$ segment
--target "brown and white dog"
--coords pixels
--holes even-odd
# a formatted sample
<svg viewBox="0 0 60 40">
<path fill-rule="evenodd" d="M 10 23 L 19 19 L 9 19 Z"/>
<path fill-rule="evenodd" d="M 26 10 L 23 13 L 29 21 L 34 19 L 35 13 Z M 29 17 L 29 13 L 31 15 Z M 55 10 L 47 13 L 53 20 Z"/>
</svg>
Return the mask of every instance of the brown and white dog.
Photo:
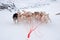
<svg viewBox="0 0 60 40">
<path fill-rule="evenodd" d="M 41 15 L 40 21 L 42 22 L 40 23 L 48 23 L 49 19 L 51 23 L 51 20 L 49 16 L 50 15 L 45 12 L 41 12 L 40 16 Z"/>
<path fill-rule="evenodd" d="M 32 13 L 33 12 L 23 10 L 24 13 L 22 14 L 29 24 L 30 22 L 31 24 L 32 19 L 31 21 Z"/>
<path fill-rule="evenodd" d="M 16 23 L 20 22 L 21 18 L 21 13 L 19 12 L 15 13 L 13 15 L 13 21 Z"/>
</svg>

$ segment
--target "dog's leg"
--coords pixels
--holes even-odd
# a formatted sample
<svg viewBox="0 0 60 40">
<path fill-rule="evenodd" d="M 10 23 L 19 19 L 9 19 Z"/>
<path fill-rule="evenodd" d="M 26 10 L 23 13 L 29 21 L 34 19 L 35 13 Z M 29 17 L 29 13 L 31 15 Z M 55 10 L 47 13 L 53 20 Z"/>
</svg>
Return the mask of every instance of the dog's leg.
<svg viewBox="0 0 60 40">
<path fill-rule="evenodd" d="M 31 17 L 27 17 L 28 24 L 29 22 L 31 25 Z"/>
<path fill-rule="evenodd" d="M 17 23 L 21 22 L 21 18 L 19 17 L 18 16 Z"/>
</svg>

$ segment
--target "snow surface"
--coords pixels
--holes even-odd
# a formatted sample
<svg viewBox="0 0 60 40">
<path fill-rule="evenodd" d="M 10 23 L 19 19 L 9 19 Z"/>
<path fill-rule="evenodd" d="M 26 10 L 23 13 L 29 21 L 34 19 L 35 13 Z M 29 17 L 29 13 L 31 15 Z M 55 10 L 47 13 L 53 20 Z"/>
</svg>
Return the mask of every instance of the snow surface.
<svg viewBox="0 0 60 40">
<path fill-rule="evenodd" d="M 56 13 L 60 13 L 60 3 L 59 3 L 60 1 L 58 0 L 56 2 L 51 2 L 51 1 L 49 1 L 47 3 L 49 3 L 48 5 L 41 5 L 41 6 L 39 6 L 39 0 L 37 2 L 38 5 L 36 7 L 31 7 L 27 9 L 23 9 L 28 11 L 32 11 L 33 12 L 33 11 L 44 11 L 48 13 L 52 21 L 51 23 L 48 23 L 48 24 L 38 24 L 38 23 L 35 23 L 33 26 L 37 26 L 37 29 L 34 32 L 31 33 L 31 37 L 30 37 L 30 40 L 60 40 L 60 15 L 55 15 Z M 30 25 L 26 23 L 23 22 L 19 24 L 15 24 L 15 23 L 14 24 L 12 19 L 12 15 L 15 13 L 15 11 L 12 12 L 10 12 L 7 10 L 0 11 L 0 40 L 27 40 L 27 35 L 32 24 Z M 31 5 L 33 5 L 33 6 L 37 4 L 33 4 L 36 3 L 36 0 L 31 1 L 31 0 L 28 1 L 26 0 L 24 1 L 24 0 L 20 1 L 20 3 L 19 3 L 19 0 L 15 0 L 15 3 L 18 9 L 21 8 L 21 11 L 23 7 L 26 7 L 29 6 L 29 4 Z M 26 3 L 27 5 L 24 4 Z M 45 1 L 43 2 L 44 3 Z M 29 3 L 29 2 L 31 2 Z M 33 3 L 33 2 L 35 2 Z M 2 1 L 2 0 L 1 0 Z M 28 3 L 28 4 L 27 3 Z M 21 5 L 20 5 L 21 4 Z M 20 5 L 20 6 L 19 5 Z"/>
</svg>

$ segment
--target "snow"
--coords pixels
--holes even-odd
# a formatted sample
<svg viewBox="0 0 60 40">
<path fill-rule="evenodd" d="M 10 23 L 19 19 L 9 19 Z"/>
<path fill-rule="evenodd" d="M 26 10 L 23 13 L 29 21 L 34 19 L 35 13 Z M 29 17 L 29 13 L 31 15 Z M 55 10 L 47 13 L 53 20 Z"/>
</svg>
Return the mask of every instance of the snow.
<svg viewBox="0 0 60 40">
<path fill-rule="evenodd" d="M 30 40 L 60 40 L 60 15 L 55 15 L 56 13 L 60 13 L 60 3 L 59 3 L 60 1 L 58 0 L 56 2 L 49 2 L 49 1 L 47 3 L 49 3 L 49 5 L 41 5 L 41 6 L 37 5 L 36 7 L 30 7 L 30 8 L 28 7 L 28 9 L 23 9 L 28 11 L 31 11 L 34 12 L 34 11 L 44 11 L 48 13 L 52 21 L 52 22 L 47 24 L 38 24 L 38 23 L 35 23 L 34 26 L 37 26 L 37 29 L 34 32 L 31 33 L 31 37 L 30 37 Z M 13 22 L 13 20 L 12 20 L 12 15 L 17 11 L 9 12 L 8 10 L 2 10 L 2 11 L 0 11 L 0 40 L 27 40 L 27 35 L 32 24 L 30 25 L 28 23 L 21 22 L 22 23 L 16 24 Z M 28 1 L 28 2 L 27 2 L 27 0 L 24 1 L 24 0 L 21 0 L 19 5 L 19 0 L 15 0 L 16 7 L 17 6 L 18 10 L 20 8 L 26 7 L 29 6 L 29 3 L 30 5 L 34 5 L 34 3 L 38 3 L 39 4 L 38 2 L 39 2 L 39 0 L 36 2 L 36 0 L 34 0 L 31 2 L 31 0 Z M 33 4 L 32 2 L 34 2 Z M 27 4 L 26 6 L 25 4 Z M 2 1 L 2 0 L 1 0 Z M 44 2 L 43 2 L 44 3 Z M 28 3 L 28 4 L 27 3 Z M 21 5 L 20 5 L 21 4 Z M 19 6 L 20 5 L 20 6 Z M 22 9 L 21 9 L 22 10 Z"/>
</svg>

